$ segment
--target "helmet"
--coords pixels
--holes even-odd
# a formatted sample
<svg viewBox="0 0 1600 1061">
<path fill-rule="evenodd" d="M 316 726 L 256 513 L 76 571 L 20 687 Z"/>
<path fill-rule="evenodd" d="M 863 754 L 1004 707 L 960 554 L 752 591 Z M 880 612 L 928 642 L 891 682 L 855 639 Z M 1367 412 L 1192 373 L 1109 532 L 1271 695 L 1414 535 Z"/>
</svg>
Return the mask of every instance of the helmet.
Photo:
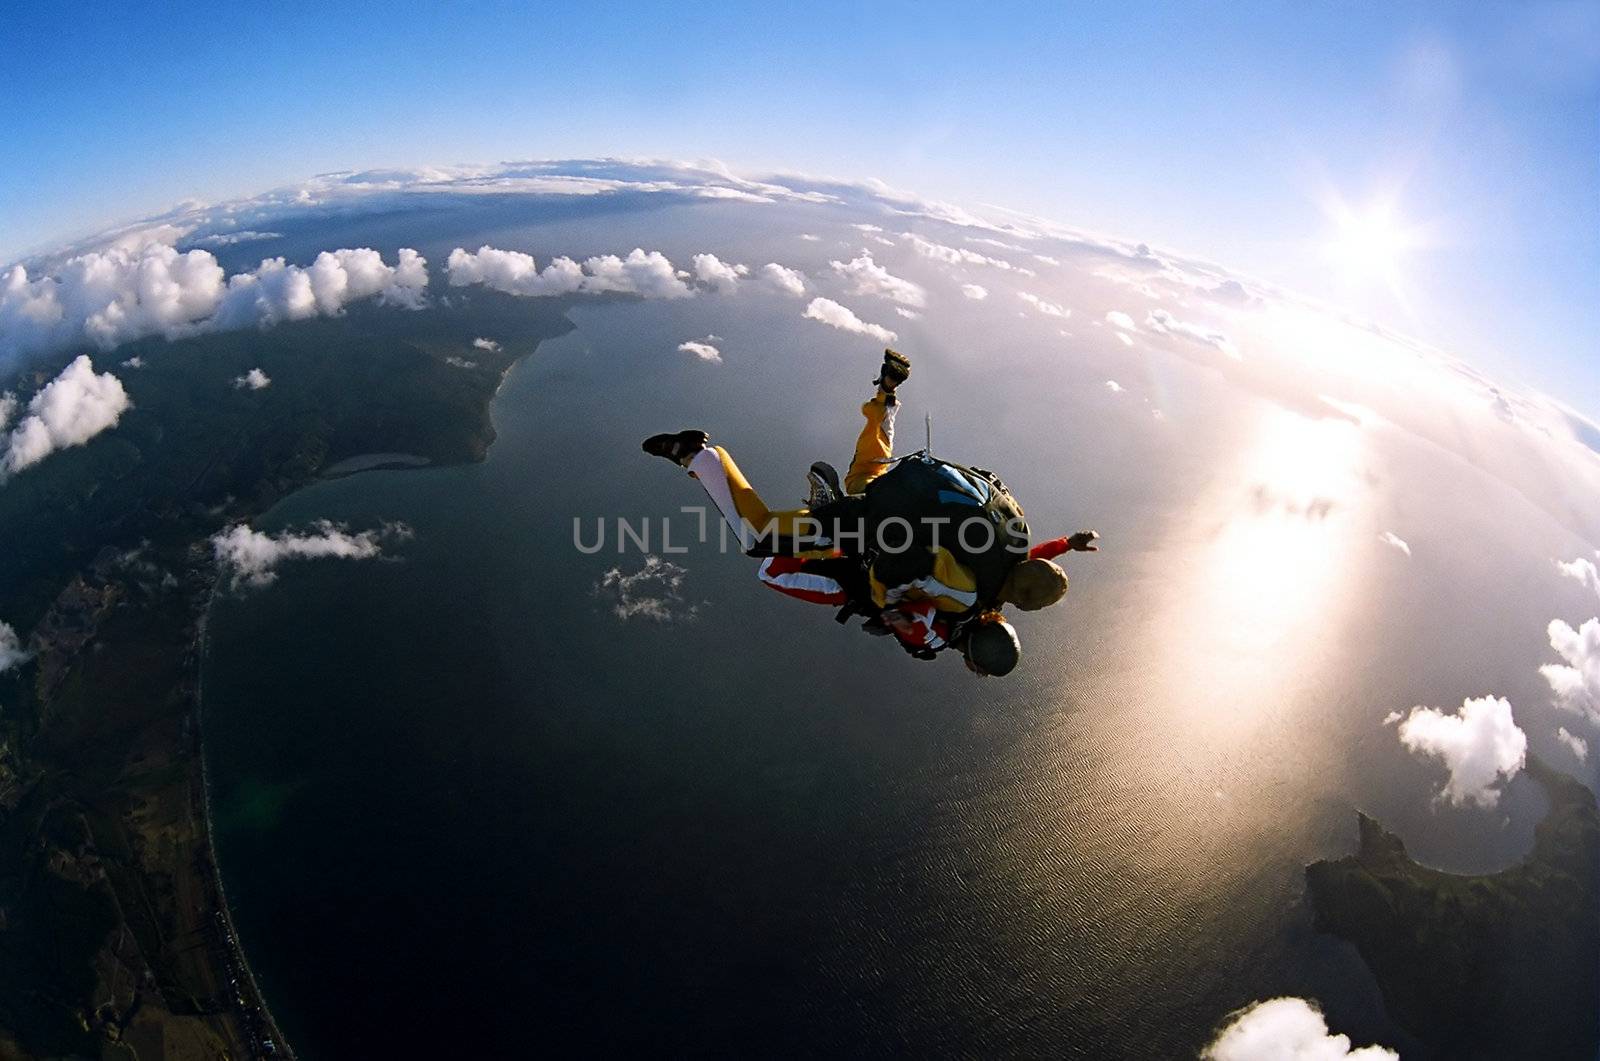
<svg viewBox="0 0 1600 1061">
<path fill-rule="evenodd" d="M 1049 606 L 1060 600 L 1067 590 L 1068 576 L 1055 562 L 1044 559 L 1028 559 L 1016 564 L 1000 588 L 1000 599 L 1025 611 L 1035 611 Z"/>
<path fill-rule="evenodd" d="M 1020 642 L 1014 628 L 997 614 L 980 619 L 970 631 L 962 646 L 962 651 L 970 667 L 984 675 L 1003 676 L 1013 670 L 1020 658 Z"/>
</svg>

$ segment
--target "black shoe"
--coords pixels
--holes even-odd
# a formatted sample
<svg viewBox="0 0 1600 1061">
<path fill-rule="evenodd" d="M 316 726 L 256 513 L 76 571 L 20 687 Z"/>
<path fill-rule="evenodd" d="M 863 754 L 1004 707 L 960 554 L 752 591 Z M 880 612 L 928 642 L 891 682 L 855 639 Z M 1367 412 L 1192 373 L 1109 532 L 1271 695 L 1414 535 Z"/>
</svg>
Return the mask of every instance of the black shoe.
<svg viewBox="0 0 1600 1061">
<path fill-rule="evenodd" d="M 835 502 L 844 495 L 837 471 L 827 462 L 819 461 L 813 464 L 808 472 L 809 496 L 807 506 L 810 511 L 815 512 Z"/>
<path fill-rule="evenodd" d="M 710 437 L 706 432 L 698 430 L 685 430 L 675 433 L 664 433 L 651 436 L 642 443 L 643 451 L 651 455 L 661 457 L 681 465 L 707 446 Z"/>
<path fill-rule="evenodd" d="M 883 364 L 879 376 L 872 382 L 887 395 L 893 395 L 897 387 L 908 379 L 911 371 L 911 364 L 908 358 L 892 349 L 885 349 Z"/>
</svg>

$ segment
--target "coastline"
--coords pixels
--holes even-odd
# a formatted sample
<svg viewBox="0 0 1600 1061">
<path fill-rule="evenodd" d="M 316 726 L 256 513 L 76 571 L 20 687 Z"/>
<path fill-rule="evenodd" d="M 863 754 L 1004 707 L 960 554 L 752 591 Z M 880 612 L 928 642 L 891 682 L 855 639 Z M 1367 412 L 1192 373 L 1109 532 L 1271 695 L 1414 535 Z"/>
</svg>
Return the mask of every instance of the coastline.
<svg viewBox="0 0 1600 1061">
<path fill-rule="evenodd" d="M 1600 805 L 1585 784 L 1529 755 L 1526 774 L 1544 790 L 1549 806 L 1536 828 L 1533 848 L 1514 866 L 1487 874 L 1454 874 L 1427 867 L 1410 857 L 1402 840 L 1365 813 L 1357 812 L 1358 845 L 1354 854 L 1309 864 L 1304 871 L 1316 928 L 1351 942 L 1375 977 L 1389 1012 L 1435 1056 L 1464 1058 L 1517 1056 L 1592 1057 L 1600 1046 L 1600 1022 L 1586 1006 L 1600 990 Z"/>
<path fill-rule="evenodd" d="M 234 989 L 235 1016 L 243 1033 L 253 1034 L 247 1044 L 254 1061 L 266 1058 L 287 1058 L 291 1061 L 298 1056 L 276 1020 L 247 957 L 236 928 L 216 847 L 210 773 L 204 743 L 204 670 L 209 651 L 209 625 L 212 607 L 221 587 L 214 571 L 208 571 L 206 590 L 197 602 L 200 608 L 191 658 L 195 669 L 195 738 L 193 753 L 199 761 L 197 775 L 203 847 L 209 862 L 208 875 L 214 892 L 218 932 L 214 944 L 221 953 L 221 967 L 230 973 L 230 988 Z M 350 478 L 374 471 L 411 471 L 462 466 L 486 460 L 498 434 L 493 425 L 493 408 L 512 370 L 535 353 L 547 338 L 555 337 L 575 327 L 563 311 L 560 318 L 567 327 L 553 336 L 540 335 L 526 352 L 512 358 L 501 369 L 483 404 L 488 433 L 469 460 L 438 462 L 404 453 L 408 460 L 363 464 L 331 474 L 325 471 L 313 475 L 275 499 L 268 511 L 312 484 Z M 336 462 L 334 470 L 373 456 L 393 457 L 397 454 L 366 454 Z"/>
<path fill-rule="evenodd" d="M 149 364 L 128 382 L 135 404 L 113 436 L 32 472 L 0 495 L 0 534 L 17 547 L 0 553 L 0 589 L 11 603 L 8 618 L 27 632 L 28 661 L 6 677 L 7 711 L 0 713 L 0 823 L 7 833 L 0 910 L 10 945 L 0 955 L 0 1057 L 270 1058 L 295 1056 L 248 960 L 221 867 L 215 783 L 228 790 L 206 761 L 203 673 L 217 594 L 228 591 L 208 542 L 217 531 L 254 521 L 334 468 L 352 474 L 396 466 L 455 467 L 483 461 L 496 437 L 491 408 L 511 370 L 546 340 L 573 330 L 566 303 L 485 297 L 402 318 L 370 312 L 284 325 L 263 352 L 252 334 L 226 332 L 177 340 L 147 339 L 125 348 Z M 515 338 L 467 374 L 448 360 L 487 327 Z M 247 362 L 268 364 L 275 386 L 259 395 L 234 395 L 229 383 Z"/>
<path fill-rule="evenodd" d="M 195 733 L 193 753 L 198 762 L 198 793 L 201 811 L 202 842 L 208 864 L 207 871 L 215 899 L 214 918 L 218 924 L 213 946 L 222 951 L 221 966 L 230 974 L 229 983 L 241 1031 L 249 1037 L 247 1044 L 257 1058 L 286 1058 L 293 1061 L 297 1056 L 273 1015 L 238 936 L 226 890 L 215 842 L 216 833 L 208 764 L 204 744 L 204 670 L 209 647 L 208 636 L 211 608 L 217 593 L 217 580 L 213 578 L 207 590 L 197 603 L 200 608 L 193 656 L 195 669 Z"/>
</svg>

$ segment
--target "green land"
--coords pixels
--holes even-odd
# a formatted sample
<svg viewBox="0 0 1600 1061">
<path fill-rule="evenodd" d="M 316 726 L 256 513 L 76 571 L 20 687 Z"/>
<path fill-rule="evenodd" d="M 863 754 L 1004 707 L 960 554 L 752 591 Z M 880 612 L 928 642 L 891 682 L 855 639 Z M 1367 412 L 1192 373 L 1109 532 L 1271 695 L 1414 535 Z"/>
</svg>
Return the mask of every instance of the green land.
<svg viewBox="0 0 1600 1061">
<path fill-rule="evenodd" d="M 1318 927 L 1351 941 L 1376 977 L 1391 1016 L 1419 1040 L 1430 1056 L 1453 1059 L 1488 1058 L 1593 1059 L 1600 1051 L 1600 817 L 1594 794 L 1582 784 L 1531 758 L 1526 772 L 1542 786 L 1549 800 L 1549 811 L 1537 828 L 1533 850 L 1522 863 L 1492 875 L 1457 875 L 1422 867 L 1408 856 L 1402 841 L 1365 814 L 1359 816 L 1359 849 L 1353 856 L 1309 865 L 1307 878 Z"/>
<path fill-rule="evenodd" d="M 212 853 L 200 740 L 199 664 L 205 612 L 218 580 L 207 539 L 228 524 L 250 520 L 302 485 L 365 454 L 380 454 L 373 466 L 462 463 L 482 459 L 494 437 L 489 404 L 507 368 L 543 340 L 570 329 L 563 300 L 521 300 L 476 291 L 419 313 L 359 306 L 343 317 L 176 341 L 148 340 L 95 356 L 97 370 L 115 369 L 134 403 L 118 427 L 18 474 L 0 489 L 0 615 L 26 637 L 35 656 L 0 680 L 0 1057 L 247 1058 L 288 1055 L 235 944 Z M 75 351 L 0 385 L 26 401 Z M 234 388 L 233 379 L 259 366 L 273 382 L 263 391 Z M 477 335 L 495 338 L 499 349 L 476 348 Z M 114 367 L 137 356 L 143 367 Z"/>
</svg>

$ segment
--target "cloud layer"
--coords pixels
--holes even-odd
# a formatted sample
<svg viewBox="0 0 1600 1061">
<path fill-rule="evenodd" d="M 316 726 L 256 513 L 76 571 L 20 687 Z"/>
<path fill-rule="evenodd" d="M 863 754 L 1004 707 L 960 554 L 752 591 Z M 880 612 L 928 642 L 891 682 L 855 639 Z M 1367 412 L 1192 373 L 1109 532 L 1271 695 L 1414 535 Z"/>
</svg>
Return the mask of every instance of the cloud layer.
<svg viewBox="0 0 1600 1061">
<path fill-rule="evenodd" d="M 120 381 L 110 373 L 96 374 L 88 355 L 80 355 L 29 401 L 27 414 L 5 439 L 0 457 L 0 480 L 35 464 L 57 450 L 84 444 L 96 435 L 116 425 L 131 403 Z M 0 428 L 4 425 L 16 404 L 14 400 L 5 403 L 4 415 L 0 415 Z"/>
<path fill-rule="evenodd" d="M 308 532 L 283 531 L 270 536 L 242 524 L 232 525 L 211 538 L 214 556 L 221 569 L 229 576 L 232 587 L 259 588 L 270 584 L 277 578 L 277 567 L 288 560 L 318 558 L 368 559 L 381 555 L 384 542 L 409 539 L 412 532 L 403 524 L 386 524 L 377 529 L 352 534 L 345 527 L 327 520 L 313 523 Z"/>
<path fill-rule="evenodd" d="M 1339 1061 L 1344 1058 L 1359 1061 L 1398 1061 L 1399 1053 L 1377 1045 L 1353 1049 L 1349 1036 L 1331 1033 L 1321 1012 L 1307 1000 L 1294 997 L 1281 997 L 1253 1004 L 1236 1014 L 1201 1055 L 1205 1061 Z"/>
<path fill-rule="evenodd" d="M 580 264 L 568 257 L 556 257 L 541 271 L 530 254 L 484 246 L 474 253 L 458 247 L 449 254 L 446 267 L 451 286 L 483 285 L 508 294 L 525 297 L 547 297 L 571 294 L 629 293 L 648 298 L 680 298 L 692 296 L 693 290 L 680 278 L 671 262 L 659 252 L 636 248 L 624 258 L 613 255 L 594 256 Z"/>
<path fill-rule="evenodd" d="M 1524 767 L 1527 744 L 1526 734 L 1515 724 L 1510 703 L 1504 698 L 1487 696 L 1465 700 L 1458 714 L 1451 715 L 1430 707 L 1414 707 L 1401 723 L 1397 732 L 1402 743 L 1412 752 L 1442 759 L 1450 774 L 1439 796 L 1456 806 L 1472 802 L 1487 808 L 1498 804 L 1501 780 L 1509 781 Z"/>
<path fill-rule="evenodd" d="M 114 247 L 69 258 L 52 274 L 31 279 L 25 267 L 16 264 L 0 280 L 0 363 L 86 344 L 107 350 L 127 341 L 154 335 L 169 338 L 338 313 L 349 302 L 376 296 L 389 303 L 416 309 L 424 303 L 427 280 L 426 261 L 412 249 L 401 249 L 394 267 L 385 264 L 378 252 L 364 248 L 323 251 L 309 267 L 290 265 L 281 258 L 266 259 L 255 269 L 228 277 L 209 250 L 194 249 L 181 253 L 166 243 Z"/>
</svg>

